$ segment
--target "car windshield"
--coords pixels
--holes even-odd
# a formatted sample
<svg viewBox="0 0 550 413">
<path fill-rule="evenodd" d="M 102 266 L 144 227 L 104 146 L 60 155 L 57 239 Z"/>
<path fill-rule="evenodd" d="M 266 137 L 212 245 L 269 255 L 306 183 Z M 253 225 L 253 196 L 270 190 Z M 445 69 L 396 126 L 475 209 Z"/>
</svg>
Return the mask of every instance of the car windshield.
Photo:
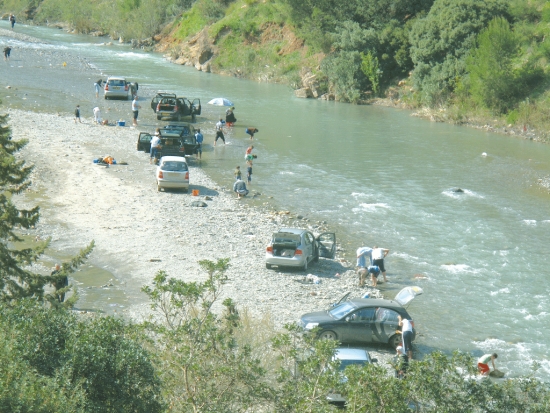
<svg viewBox="0 0 550 413">
<path fill-rule="evenodd" d="M 125 84 L 126 83 L 122 80 L 110 80 L 109 83 L 109 85 L 116 86 L 124 86 Z"/>
<path fill-rule="evenodd" d="M 334 308 L 329 311 L 330 316 L 338 320 L 344 317 L 357 308 L 350 302 L 343 302 L 345 303 L 340 304 Z"/>
<path fill-rule="evenodd" d="M 341 362 L 339 368 L 340 371 L 344 371 L 347 366 L 354 365 L 363 365 L 367 363 L 367 361 L 365 360 L 341 360 Z"/>
<path fill-rule="evenodd" d="M 187 167 L 186 163 L 182 162 L 172 161 L 167 161 L 162 164 L 161 169 L 165 171 L 186 171 Z"/>
</svg>

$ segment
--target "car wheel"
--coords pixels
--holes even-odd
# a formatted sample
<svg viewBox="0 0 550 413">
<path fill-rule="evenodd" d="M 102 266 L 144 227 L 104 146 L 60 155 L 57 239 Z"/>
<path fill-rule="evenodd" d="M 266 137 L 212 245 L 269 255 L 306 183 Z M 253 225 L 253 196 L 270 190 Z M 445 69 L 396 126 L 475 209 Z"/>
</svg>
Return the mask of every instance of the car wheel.
<svg viewBox="0 0 550 413">
<path fill-rule="evenodd" d="M 396 334 L 391 337 L 390 338 L 388 343 L 389 345 L 390 346 L 395 349 L 396 348 L 402 343 L 402 337 L 400 334 Z"/>
<path fill-rule="evenodd" d="M 157 191 L 160 192 L 161 190 L 160 184 L 159 186 L 157 183 Z"/>
<path fill-rule="evenodd" d="M 196 116 L 194 113 L 191 118 L 192 122 L 196 122 Z"/>
<path fill-rule="evenodd" d="M 313 261 L 317 263 L 319 260 L 319 251 L 317 248 L 316 250 Z"/>
<path fill-rule="evenodd" d="M 157 120 L 161 120 L 162 116 L 161 115 L 157 115 Z"/>
<path fill-rule="evenodd" d="M 324 331 L 319 334 L 319 338 L 325 340 L 337 340 L 337 334 L 331 331 Z"/>
<path fill-rule="evenodd" d="M 308 263 L 307 256 L 304 264 L 302 268 L 304 270 L 302 271 L 307 271 L 308 267 Z"/>
<path fill-rule="evenodd" d="M 266 262 L 266 267 L 267 269 L 271 269 L 272 267 L 272 265 L 271 264 L 267 264 Z"/>
</svg>

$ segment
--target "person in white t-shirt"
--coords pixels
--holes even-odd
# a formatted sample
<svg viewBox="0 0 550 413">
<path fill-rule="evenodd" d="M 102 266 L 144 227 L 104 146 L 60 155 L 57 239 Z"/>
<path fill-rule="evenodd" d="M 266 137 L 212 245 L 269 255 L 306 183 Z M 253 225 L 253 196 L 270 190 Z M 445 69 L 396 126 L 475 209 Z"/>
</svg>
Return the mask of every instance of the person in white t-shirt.
<svg viewBox="0 0 550 413">
<path fill-rule="evenodd" d="M 372 265 L 374 266 L 378 266 L 380 269 L 384 278 L 384 282 L 387 282 L 386 274 L 386 270 L 384 266 L 384 258 L 388 255 L 389 251 L 389 249 L 380 248 L 376 246 L 374 246 L 372 252 L 372 258 L 373 262 Z"/>
<path fill-rule="evenodd" d="M 403 347 L 408 356 L 409 360 L 412 360 L 412 348 L 413 326 L 413 321 L 403 318 L 400 315 L 398 316 L 399 324 L 402 328 Z"/>
</svg>

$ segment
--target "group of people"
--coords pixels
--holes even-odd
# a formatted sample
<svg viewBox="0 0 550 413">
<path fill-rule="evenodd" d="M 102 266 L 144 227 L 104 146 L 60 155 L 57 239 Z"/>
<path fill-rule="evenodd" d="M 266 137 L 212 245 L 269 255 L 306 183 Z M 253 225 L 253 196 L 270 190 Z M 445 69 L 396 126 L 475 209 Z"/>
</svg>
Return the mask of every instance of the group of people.
<svg viewBox="0 0 550 413">
<path fill-rule="evenodd" d="M 371 278 L 372 286 L 376 288 L 378 281 L 378 276 L 382 273 L 385 282 L 387 282 L 386 271 L 384 263 L 384 258 L 389 254 L 389 249 L 381 248 L 374 246 L 373 248 L 367 247 L 360 247 L 357 251 L 357 271 L 359 278 L 359 286 L 365 286 L 367 274 L 370 274 Z"/>
<path fill-rule="evenodd" d="M 247 195 L 249 192 L 246 187 L 246 183 L 242 179 L 242 173 L 239 165 L 237 165 L 234 173 L 235 179 L 233 190 L 237 193 L 237 197 L 240 198 Z M 248 184 L 251 184 L 252 176 L 252 171 L 253 159 L 257 159 L 257 155 L 251 153 L 254 148 L 253 144 L 247 148 L 245 154 L 245 158 L 247 166 L 247 180 Z"/>
</svg>

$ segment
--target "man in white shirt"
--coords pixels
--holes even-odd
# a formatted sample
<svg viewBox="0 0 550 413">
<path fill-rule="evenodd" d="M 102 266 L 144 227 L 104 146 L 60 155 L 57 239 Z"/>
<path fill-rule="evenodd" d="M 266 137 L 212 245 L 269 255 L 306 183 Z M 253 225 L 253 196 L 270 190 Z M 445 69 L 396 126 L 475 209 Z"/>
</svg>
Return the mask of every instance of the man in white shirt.
<svg viewBox="0 0 550 413">
<path fill-rule="evenodd" d="M 412 360 L 412 348 L 413 326 L 413 321 L 403 318 L 400 315 L 398 316 L 399 324 L 402 328 L 403 347 L 408 356 L 409 360 Z"/>
<path fill-rule="evenodd" d="M 225 138 L 223 132 L 223 126 L 225 122 L 224 122 L 222 118 L 220 118 L 219 122 L 216 123 L 216 135 L 214 145 L 215 147 L 216 145 L 217 140 L 221 138 L 225 146 Z"/>
<path fill-rule="evenodd" d="M 133 100 L 132 103 L 133 121 L 133 125 L 136 126 L 137 126 L 137 122 L 139 110 L 141 107 L 138 103 L 139 98 L 137 97 L 139 96 L 135 95 Z"/>
<path fill-rule="evenodd" d="M 153 163 L 155 158 L 157 157 L 157 153 L 158 147 L 160 143 L 160 130 L 158 127 L 157 129 L 151 140 L 150 157 L 150 163 Z"/>
<path fill-rule="evenodd" d="M 389 249 L 380 248 L 376 246 L 374 246 L 372 252 L 372 258 L 373 262 L 372 265 L 374 266 L 378 266 L 383 275 L 384 279 L 384 282 L 387 282 L 386 274 L 386 270 L 384 266 L 384 259 L 387 255 L 389 253 Z"/>
</svg>

